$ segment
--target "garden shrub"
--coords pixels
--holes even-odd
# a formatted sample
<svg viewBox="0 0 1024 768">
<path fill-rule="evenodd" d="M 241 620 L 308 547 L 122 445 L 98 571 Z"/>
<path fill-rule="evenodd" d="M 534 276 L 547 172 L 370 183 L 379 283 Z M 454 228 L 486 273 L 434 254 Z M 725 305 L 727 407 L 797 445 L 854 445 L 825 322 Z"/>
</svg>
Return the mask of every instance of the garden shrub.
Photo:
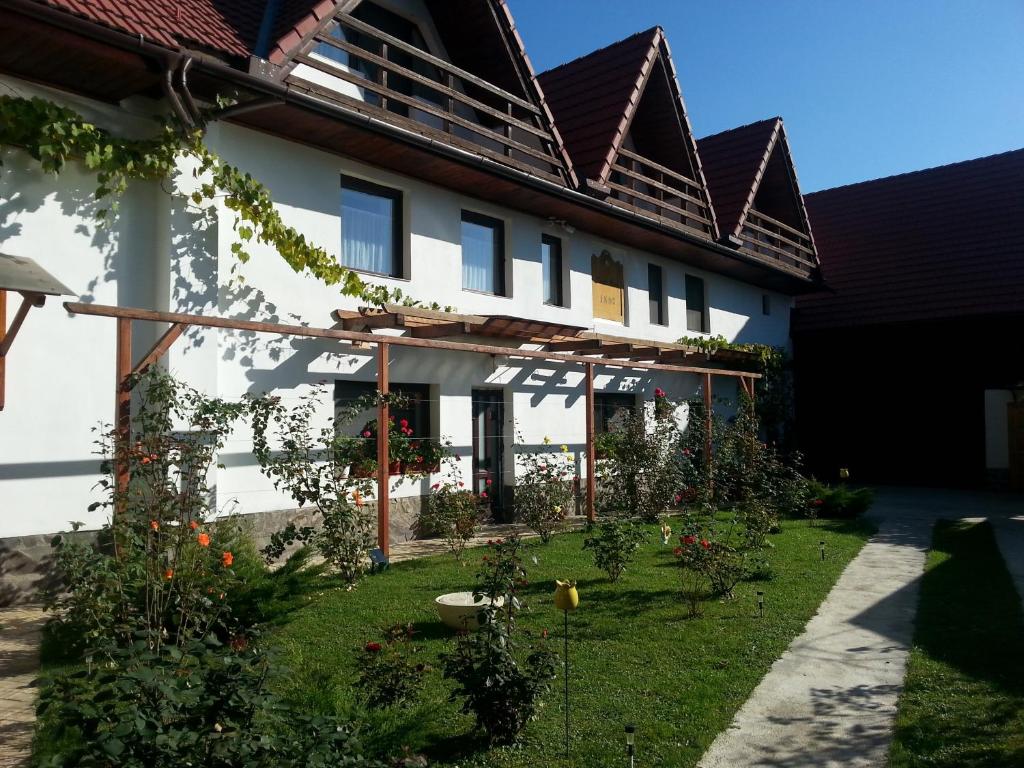
<svg viewBox="0 0 1024 768">
<path fill-rule="evenodd" d="M 541 698 L 549 689 L 556 672 L 557 655 L 549 649 L 545 637 L 533 638 L 523 654 L 519 652 L 520 638 L 527 635 L 517 628 L 516 615 L 523 607 L 518 594 L 527 581 L 520 553 L 521 540 L 514 534 L 508 538 L 491 541 L 477 576 L 476 598 L 483 602 L 485 616 L 477 633 L 462 633 L 456 642 L 455 650 L 442 656 L 445 677 L 455 681 L 456 687 L 452 694 L 453 699 L 463 698 L 462 711 L 475 717 L 476 726 L 483 730 L 491 744 L 513 744 L 527 723 L 536 716 Z M 494 600 L 500 597 L 505 598 L 501 608 L 494 606 Z"/>
<path fill-rule="evenodd" d="M 465 490 L 464 483 L 445 480 L 433 485 L 413 525 L 414 533 L 420 538 L 443 538 L 456 559 L 460 559 L 465 548 L 477 532 L 481 523 L 487 516 L 486 498 Z"/>
<path fill-rule="evenodd" d="M 350 468 L 361 461 L 362 444 L 341 433 L 341 428 L 359 413 L 378 403 L 382 396 L 377 393 L 360 399 L 330 419 L 327 424 L 317 429 L 312 422 L 326 394 L 321 384 L 302 397 L 294 408 L 284 408 L 278 398 L 258 398 L 251 401 L 254 453 L 262 470 L 274 483 L 275 488 L 288 492 L 299 505 L 313 504 L 323 518 L 320 529 L 306 528 L 300 531 L 291 526 L 283 538 L 304 541 L 315 547 L 350 586 L 355 584 L 369 566 L 368 553 L 375 543 L 376 522 L 363 500 L 373 492 L 373 480 L 367 477 L 356 477 L 349 473 Z M 273 449 L 266 433 L 272 424 L 278 445 Z M 277 551 L 283 537 L 278 537 L 267 552 Z"/>
<path fill-rule="evenodd" d="M 355 685 L 364 704 L 375 709 L 397 706 L 402 707 L 411 705 L 419 695 L 426 674 L 429 668 L 425 663 L 413 660 L 419 649 L 412 643 L 414 633 L 412 624 L 403 625 L 399 624 L 385 630 L 383 642 L 370 641 L 363 646 L 358 661 L 360 669 Z"/>
<path fill-rule="evenodd" d="M 611 517 L 599 523 L 584 540 L 583 548 L 593 550 L 595 565 L 606 573 L 612 582 L 617 581 L 626 568 L 634 559 L 638 550 L 648 536 L 647 531 L 641 526 L 631 521 Z"/>
<path fill-rule="evenodd" d="M 854 519 L 865 513 L 870 507 L 874 500 L 874 495 L 870 488 L 851 488 L 845 485 L 830 486 L 812 479 L 808 484 L 807 492 L 809 499 L 808 506 L 811 513 L 818 517 L 834 519 Z"/>
<path fill-rule="evenodd" d="M 650 424 L 643 413 L 623 413 L 616 450 L 602 465 L 596 503 L 598 513 L 604 516 L 633 517 L 637 516 L 648 522 L 655 522 L 664 511 L 672 506 L 682 482 L 679 458 L 679 430 L 673 418 L 656 418 Z"/>
<path fill-rule="evenodd" d="M 564 528 L 566 519 L 574 503 L 573 477 L 574 473 L 573 460 L 566 445 L 562 445 L 558 452 L 521 454 L 516 458 L 521 470 L 515 489 L 514 504 L 517 519 L 540 536 L 543 543 L 548 543 L 554 533 Z M 550 444 L 549 438 L 544 437 L 544 445 Z"/>
<path fill-rule="evenodd" d="M 131 471 L 131 483 L 122 488 L 111 475 L 99 483 L 107 498 L 98 504 L 116 512 L 93 543 L 59 535 L 54 541 L 59 586 L 48 596 L 47 607 L 56 613 L 50 625 L 79 640 L 70 649 L 79 666 L 56 676 L 40 691 L 39 724 L 59 746 L 53 754 L 40 754 L 40 764 L 50 766 L 221 766 L 376 765 L 362 757 L 349 729 L 342 723 L 288 710 L 266 687 L 271 663 L 260 643 L 260 620 L 271 620 L 290 603 L 279 591 L 302 561 L 294 561 L 281 583 L 253 572 L 263 564 L 244 530 L 234 520 L 211 522 L 213 500 L 205 479 L 215 457 L 246 405 L 206 397 L 155 370 L 136 385 L 139 406 L 128 442 L 105 433 L 98 441 L 108 474 L 123 461 Z"/>
</svg>

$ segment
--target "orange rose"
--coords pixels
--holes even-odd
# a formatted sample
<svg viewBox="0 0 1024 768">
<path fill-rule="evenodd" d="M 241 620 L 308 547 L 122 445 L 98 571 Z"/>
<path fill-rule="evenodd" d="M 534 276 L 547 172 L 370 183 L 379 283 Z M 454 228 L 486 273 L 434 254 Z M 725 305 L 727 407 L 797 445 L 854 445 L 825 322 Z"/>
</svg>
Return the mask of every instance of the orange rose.
<svg viewBox="0 0 1024 768">
<path fill-rule="evenodd" d="M 233 555 L 230 551 L 226 551 L 222 553 L 222 565 L 227 568 L 232 566 L 233 562 Z"/>
<path fill-rule="evenodd" d="M 150 527 L 153 531 L 157 531 L 159 528 L 159 522 L 156 520 L 151 520 L 150 523 Z"/>
<path fill-rule="evenodd" d="M 194 531 L 198 528 L 198 524 L 197 522 L 193 520 L 194 521 L 190 521 L 189 525 L 190 529 Z"/>
<path fill-rule="evenodd" d="M 204 533 L 200 533 L 197 537 L 198 544 L 202 547 L 208 547 L 210 544 L 210 538 L 208 534 Z"/>
<path fill-rule="evenodd" d="M 173 569 L 167 569 L 164 573 L 164 579 L 169 581 L 173 578 L 174 574 L 174 573 Z"/>
</svg>

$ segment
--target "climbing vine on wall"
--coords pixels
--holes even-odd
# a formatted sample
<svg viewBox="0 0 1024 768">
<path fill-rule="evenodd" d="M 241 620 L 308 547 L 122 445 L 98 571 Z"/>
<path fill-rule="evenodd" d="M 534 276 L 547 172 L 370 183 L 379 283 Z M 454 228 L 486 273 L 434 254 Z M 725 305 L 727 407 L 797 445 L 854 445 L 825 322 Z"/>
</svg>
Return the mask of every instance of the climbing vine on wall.
<svg viewBox="0 0 1024 768">
<path fill-rule="evenodd" d="M 794 417 L 792 375 L 789 355 L 783 347 L 754 343 L 742 343 L 730 342 L 722 335 L 710 337 L 680 337 L 678 343 L 693 347 L 709 355 L 721 350 L 730 350 L 750 353 L 757 357 L 762 377 L 757 383 L 756 407 L 768 442 L 780 445 L 784 448 L 790 448 L 794 437 L 792 425 Z"/>
<path fill-rule="evenodd" d="M 302 233 L 284 223 L 266 187 L 252 176 L 226 162 L 205 145 L 201 128 L 184 128 L 172 120 L 164 120 L 153 137 L 138 139 L 118 136 L 90 122 L 74 110 L 45 99 L 0 95 L 0 149 L 21 148 L 37 161 L 45 172 L 59 174 L 69 162 L 78 161 L 96 176 L 95 199 L 102 204 L 95 214 L 102 221 L 116 213 L 118 200 L 132 181 L 167 181 L 191 163 L 198 186 L 188 197 L 189 202 L 203 208 L 218 198 L 235 215 L 234 228 L 237 238 L 230 248 L 240 264 L 250 260 L 249 246 L 253 242 L 273 247 L 295 272 L 306 272 L 328 285 L 338 285 L 342 293 L 377 306 L 390 302 L 411 305 L 420 304 L 400 290 L 365 283 L 357 273 L 345 267 L 325 249 L 310 243 Z"/>
</svg>

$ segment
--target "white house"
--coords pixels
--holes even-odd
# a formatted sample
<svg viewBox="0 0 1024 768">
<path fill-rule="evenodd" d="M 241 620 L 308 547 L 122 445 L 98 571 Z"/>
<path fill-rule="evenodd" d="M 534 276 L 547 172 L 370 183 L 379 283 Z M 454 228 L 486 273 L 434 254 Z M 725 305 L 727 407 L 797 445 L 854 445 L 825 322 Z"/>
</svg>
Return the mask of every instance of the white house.
<svg viewBox="0 0 1024 768">
<path fill-rule="evenodd" d="M 710 189 L 688 121 L 664 33 L 651 29 L 536 78 L 503 0 L 310 0 L 294 3 L 187 0 L 144 14 L 124 5 L 116 15 L 100 0 L 15 1 L 0 8 L 0 82 L 4 96 L 43 98 L 68 106 L 113 133 L 143 136 L 156 130 L 155 116 L 173 113 L 186 122 L 224 95 L 235 102 L 206 123 L 206 143 L 216 154 L 266 184 L 284 220 L 366 279 L 464 315 L 532 321 L 545 332 L 484 338 L 479 325 L 451 331 L 456 340 L 535 350 L 574 348 L 594 357 L 598 415 L 664 388 L 674 399 L 697 395 L 703 377 L 639 365 L 691 358 L 672 345 L 686 334 L 786 346 L 793 296 L 818 284 L 817 262 L 783 133 L 752 149 L 748 138 Z M 360 302 L 290 267 L 271 249 L 254 246 L 245 266 L 232 254 L 234 214 L 219 204 L 208 218 L 166 190 L 196 184 L 188 167 L 173 182 L 132 184 L 111 224 L 101 228 L 94 217 L 95 176 L 74 164 L 54 178 L 19 148 L 6 147 L 0 179 L 0 253 L 34 259 L 88 303 L 410 336 L 411 327 L 367 328 L 358 315 Z M 72 519 L 97 527 L 100 513 L 87 513 L 99 471 L 91 428 L 114 417 L 115 321 L 67 313 L 54 299 L 30 312 L 6 360 L 6 405 L 0 413 L 0 536 L 7 550 L 29 552 L 38 535 L 64 529 Z M 466 481 L 514 485 L 515 451 L 536 448 L 546 436 L 582 457 L 585 439 L 584 367 L 549 360 L 397 346 L 391 349 L 390 381 L 420 399 L 415 427 L 422 436 L 452 440 Z M 259 335 L 239 330 L 191 327 L 160 363 L 193 386 L 230 398 L 268 391 L 293 399 L 319 381 L 336 381 L 339 398 L 376 381 L 374 350 L 328 339 Z M 268 512 L 293 506 L 258 470 L 244 433 L 229 444 L 215 482 L 218 504 L 236 501 L 242 512 Z M 399 484 L 391 536 L 406 537 L 411 512 L 429 479 Z M 136 322 L 131 359 L 138 360 L 167 326 Z M 729 200 L 729 228 L 716 218 L 718 187 Z M 733 398 L 737 379 L 716 376 L 716 394 Z M 618 354 L 601 357 L 614 337 Z"/>
</svg>

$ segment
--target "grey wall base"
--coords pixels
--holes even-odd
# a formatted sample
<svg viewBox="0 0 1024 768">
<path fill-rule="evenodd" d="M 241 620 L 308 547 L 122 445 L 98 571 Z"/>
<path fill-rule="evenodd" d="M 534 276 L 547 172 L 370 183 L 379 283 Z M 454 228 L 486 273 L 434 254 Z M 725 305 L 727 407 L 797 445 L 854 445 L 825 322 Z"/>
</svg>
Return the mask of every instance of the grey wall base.
<svg viewBox="0 0 1024 768">
<path fill-rule="evenodd" d="M 0 539 L 0 606 L 40 601 L 40 590 L 53 584 L 53 562 L 51 542 L 56 534 L 41 534 Z M 293 521 L 301 525 L 318 525 L 320 515 L 309 508 L 294 509 L 239 515 L 259 548 L 267 545 L 271 534 Z M 390 542 L 398 543 L 413 539 L 412 527 L 422 505 L 422 497 L 409 497 L 390 500 Z M 81 531 L 70 535 L 91 539 L 95 537 L 95 531 Z M 376 518 L 376 504 L 366 503 L 367 512 Z"/>
</svg>

